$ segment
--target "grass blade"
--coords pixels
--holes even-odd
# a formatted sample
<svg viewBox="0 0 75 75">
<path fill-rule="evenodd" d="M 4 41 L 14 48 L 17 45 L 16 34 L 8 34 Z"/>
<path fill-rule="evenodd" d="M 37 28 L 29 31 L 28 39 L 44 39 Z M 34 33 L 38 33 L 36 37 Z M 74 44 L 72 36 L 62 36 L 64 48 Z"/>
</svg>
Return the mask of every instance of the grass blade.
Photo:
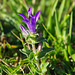
<svg viewBox="0 0 75 75">
<path fill-rule="evenodd" d="M 64 8 L 65 0 L 62 0 L 62 2 L 59 9 L 58 16 L 58 21 L 60 21 L 62 14 Z"/>
<path fill-rule="evenodd" d="M 69 38 L 71 39 L 68 40 L 71 40 L 72 28 L 72 24 L 73 18 L 72 20 L 73 13 L 74 12 L 71 13 L 70 24 L 69 34 Z"/>
<path fill-rule="evenodd" d="M 57 15 L 55 11 L 55 15 L 56 25 L 55 29 L 56 31 L 55 30 L 57 38 L 60 38 L 61 36 L 61 32 L 59 26 L 58 20 L 57 19 Z"/>
<path fill-rule="evenodd" d="M 45 0 L 41 0 L 40 6 L 42 14 L 43 12 L 44 14 L 45 6 Z"/>
<path fill-rule="evenodd" d="M 59 0 L 55 0 L 52 6 L 52 8 L 50 8 L 50 11 L 48 17 L 47 25 L 47 29 L 52 32 L 52 17 L 54 14 L 58 1 Z"/>
<path fill-rule="evenodd" d="M 43 23 L 43 26 L 48 34 L 49 34 L 54 41 L 56 41 L 56 39 L 47 29 Z"/>
</svg>

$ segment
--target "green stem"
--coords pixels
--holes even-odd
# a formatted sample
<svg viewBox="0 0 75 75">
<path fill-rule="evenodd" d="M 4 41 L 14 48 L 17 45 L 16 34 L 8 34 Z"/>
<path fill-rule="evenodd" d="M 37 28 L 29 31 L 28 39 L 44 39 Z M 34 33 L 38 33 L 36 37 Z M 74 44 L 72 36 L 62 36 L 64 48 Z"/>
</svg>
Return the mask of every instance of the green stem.
<svg viewBox="0 0 75 75">
<path fill-rule="evenodd" d="M 41 70 L 39 62 L 39 60 L 36 55 L 35 58 L 37 62 L 36 64 L 38 69 Z M 36 54 L 37 52 L 36 51 L 35 44 L 32 44 L 32 48 L 34 53 Z"/>
<path fill-rule="evenodd" d="M 40 64 L 39 63 L 39 59 L 37 57 L 37 63 L 36 64 L 38 69 L 41 71 Z"/>
<path fill-rule="evenodd" d="M 41 67 L 40 69 L 39 58 L 38 60 L 37 56 L 35 56 L 36 64 L 37 68 L 42 72 Z M 32 48 L 34 53 L 36 54 L 37 52 L 36 51 L 35 44 L 32 44 Z M 45 73 L 40 74 L 43 75 L 45 75 Z"/>
</svg>

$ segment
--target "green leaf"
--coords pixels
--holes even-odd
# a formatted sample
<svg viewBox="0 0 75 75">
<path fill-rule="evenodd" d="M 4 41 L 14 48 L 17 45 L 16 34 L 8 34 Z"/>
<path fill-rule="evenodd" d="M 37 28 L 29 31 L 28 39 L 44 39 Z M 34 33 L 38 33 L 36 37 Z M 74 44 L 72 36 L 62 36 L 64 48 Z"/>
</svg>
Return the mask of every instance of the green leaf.
<svg viewBox="0 0 75 75">
<path fill-rule="evenodd" d="M 44 56 L 49 53 L 50 55 L 50 53 L 56 51 L 52 48 L 45 47 L 41 49 L 43 50 L 39 53 L 38 58 L 40 58 Z"/>
<path fill-rule="evenodd" d="M 14 74 L 21 69 L 20 68 L 21 65 L 19 65 L 17 66 L 16 67 L 12 72 Z"/>
<path fill-rule="evenodd" d="M 29 56 L 29 55 L 32 51 L 33 50 L 23 49 L 19 49 L 20 51 L 21 52 L 26 55 Z"/>
<path fill-rule="evenodd" d="M 47 71 L 47 67 L 49 63 L 50 62 L 45 62 L 47 63 L 41 63 L 41 67 L 42 73 L 45 73 Z"/>
<path fill-rule="evenodd" d="M 34 57 L 34 53 L 32 51 L 29 56 L 29 58 L 31 61 Z"/>
<path fill-rule="evenodd" d="M 1 35 L 4 35 L 4 32 L 3 27 L 0 21 L 0 27 L 1 31 L 0 29 Z"/>
<path fill-rule="evenodd" d="M 68 52 L 70 56 L 71 56 L 74 61 L 75 61 L 75 50 L 73 49 L 72 48 L 70 44 L 68 46 Z"/>
<path fill-rule="evenodd" d="M 45 63 L 48 58 L 49 55 L 48 54 L 46 55 L 45 56 L 41 58 L 42 63 Z"/>
<path fill-rule="evenodd" d="M 68 47 L 68 51 L 69 55 L 71 55 L 75 53 L 75 50 L 73 50 L 71 44 L 69 44 Z"/>
<path fill-rule="evenodd" d="M 0 27 L 1 31 L 3 31 L 3 27 L 0 21 Z"/>
<path fill-rule="evenodd" d="M 2 69 L 0 67 L 0 75 L 2 75 Z"/>
<path fill-rule="evenodd" d="M 29 58 L 26 58 L 22 60 L 21 61 L 20 63 L 22 64 L 19 66 L 23 66 L 26 62 L 26 64 L 29 63 Z"/>
<path fill-rule="evenodd" d="M 72 54 L 71 56 L 74 61 L 75 61 L 75 54 Z"/>
<path fill-rule="evenodd" d="M 2 58 L 2 46 L 0 46 L 0 58 Z"/>
<path fill-rule="evenodd" d="M 37 65 L 36 67 L 33 61 L 31 62 L 29 63 L 31 64 L 29 64 L 32 71 L 32 72 L 37 73 L 41 74 L 39 73 L 42 73 L 37 69 Z"/>
<path fill-rule="evenodd" d="M 40 37 L 38 40 L 38 42 L 47 42 L 47 41 L 44 37 Z"/>
<path fill-rule="evenodd" d="M 8 75 L 12 75 L 12 71 L 14 70 L 9 67 L 0 63 L 0 68 L 1 66 L 2 70 L 4 70 L 4 73 L 5 71 Z"/>
</svg>

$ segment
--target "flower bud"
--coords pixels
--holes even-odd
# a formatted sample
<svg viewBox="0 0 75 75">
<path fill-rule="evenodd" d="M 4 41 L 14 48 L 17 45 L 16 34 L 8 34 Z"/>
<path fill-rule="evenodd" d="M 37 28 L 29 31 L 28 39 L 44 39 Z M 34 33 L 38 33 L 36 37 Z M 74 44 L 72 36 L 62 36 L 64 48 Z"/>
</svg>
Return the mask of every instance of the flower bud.
<svg viewBox="0 0 75 75">
<path fill-rule="evenodd" d="M 42 49 L 42 43 L 39 43 L 38 47 L 38 51 L 39 53 Z"/>
</svg>

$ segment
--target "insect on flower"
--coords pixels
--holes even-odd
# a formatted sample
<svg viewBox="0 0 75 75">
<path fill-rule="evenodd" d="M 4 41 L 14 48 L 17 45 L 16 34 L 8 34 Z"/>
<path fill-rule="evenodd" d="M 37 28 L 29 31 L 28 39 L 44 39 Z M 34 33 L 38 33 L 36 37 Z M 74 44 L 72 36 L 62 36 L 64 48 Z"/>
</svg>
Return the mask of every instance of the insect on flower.
<svg viewBox="0 0 75 75">
<path fill-rule="evenodd" d="M 20 13 L 17 13 L 21 16 L 22 16 L 24 20 L 21 21 L 24 21 L 27 25 L 27 26 L 31 33 L 36 33 L 36 23 L 38 20 L 41 13 L 40 9 L 34 16 L 32 14 L 32 10 L 31 6 L 28 10 L 27 17 L 28 15 L 28 19 L 27 20 L 26 16 Z M 22 28 L 21 30 L 23 31 Z M 21 28 L 21 27 L 20 26 L 20 28 Z"/>
</svg>

